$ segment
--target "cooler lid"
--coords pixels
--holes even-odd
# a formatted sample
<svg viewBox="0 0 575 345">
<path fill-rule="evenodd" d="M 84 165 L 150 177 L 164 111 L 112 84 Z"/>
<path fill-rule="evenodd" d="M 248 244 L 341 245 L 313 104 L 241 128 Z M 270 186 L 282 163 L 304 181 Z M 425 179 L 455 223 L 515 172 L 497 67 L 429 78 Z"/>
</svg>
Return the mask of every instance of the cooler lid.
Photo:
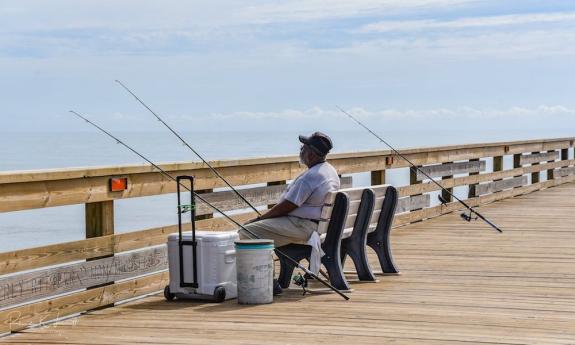
<svg viewBox="0 0 575 345">
<path fill-rule="evenodd" d="M 239 238 L 238 233 L 235 231 L 218 232 L 208 231 L 196 231 L 196 240 L 200 240 L 200 238 L 202 242 L 217 242 L 235 240 Z M 192 231 L 182 232 L 182 240 L 192 240 Z M 168 235 L 168 241 L 178 241 L 179 237 L 178 233 Z"/>
</svg>

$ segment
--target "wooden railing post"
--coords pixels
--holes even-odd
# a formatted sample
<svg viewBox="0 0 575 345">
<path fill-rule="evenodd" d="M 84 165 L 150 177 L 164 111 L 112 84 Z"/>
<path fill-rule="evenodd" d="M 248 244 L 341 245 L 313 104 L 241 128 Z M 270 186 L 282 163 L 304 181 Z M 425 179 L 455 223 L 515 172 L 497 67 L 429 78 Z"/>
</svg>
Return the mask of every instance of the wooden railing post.
<svg viewBox="0 0 575 345">
<path fill-rule="evenodd" d="M 452 202 L 453 200 L 452 195 L 449 193 L 453 193 L 453 188 L 445 188 L 445 190 L 442 190 L 441 193 L 442 196 L 444 200 L 445 200 L 448 202 Z M 448 176 L 444 176 L 440 179 L 444 180 L 453 178 L 452 174 Z M 445 162 L 441 165 L 448 165 L 454 163 L 452 162 Z"/>
<path fill-rule="evenodd" d="M 113 201 L 105 201 L 101 202 L 89 203 L 85 204 L 85 216 L 86 238 L 91 238 L 105 236 L 114 234 L 114 205 Z"/>
<path fill-rule="evenodd" d="M 548 169 L 547 172 L 547 180 L 553 180 L 555 178 L 554 175 L 554 169 Z M 551 152 L 556 152 L 556 150 L 550 150 L 546 152 L 548 152 L 553 153 Z M 546 163 L 551 163 L 555 161 L 556 160 L 551 160 Z"/>
<path fill-rule="evenodd" d="M 469 185 L 468 198 L 472 198 L 478 196 L 477 193 L 476 188 L 478 184 L 471 184 Z M 469 176 L 477 175 L 480 173 L 478 172 L 476 173 L 469 173 Z M 477 161 L 479 161 L 479 159 L 470 159 L 470 162 Z"/>
<path fill-rule="evenodd" d="M 101 202 L 89 203 L 85 204 L 85 233 L 87 239 L 92 238 L 106 236 L 114 234 L 114 202 L 110 200 Z M 89 261 L 96 260 L 114 256 L 114 253 L 108 255 L 96 257 L 86 260 Z M 93 289 L 108 285 L 114 284 L 114 282 L 110 282 L 104 284 L 87 287 L 87 289 Z M 108 305 L 103 305 L 95 309 L 107 308 L 114 305 L 113 303 Z"/>
<path fill-rule="evenodd" d="M 531 175 L 531 182 L 532 184 L 539 183 L 540 181 L 540 172 L 533 172 Z M 532 166 L 541 164 L 538 162 L 536 162 L 531 164 Z M 533 154 L 537 154 L 540 153 L 539 151 L 535 151 L 531 153 Z"/>
<path fill-rule="evenodd" d="M 564 161 L 569 160 L 569 148 L 563 148 L 565 149 L 561 149 L 561 160 Z"/>
<path fill-rule="evenodd" d="M 513 157 L 513 168 L 520 168 L 522 167 L 521 162 L 521 158 L 522 154 L 520 153 L 518 154 L 514 154 Z"/>
<path fill-rule="evenodd" d="M 410 185 L 415 185 L 423 183 L 421 182 L 423 181 L 418 181 L 417 175 L 417 171 L 414 167 L 413 169 L 410 169 Z M 419 194 L 410 195 L 412 196 L 410 197 L 414 197 L 422 195 L 420 192 Z M 419 209 L 412 209 L 411 212 L 421 210 L 421 208 L 417 208 Z M 416 221 L 415 222 L 420 222 L 423 220 L 421 219 Z"/>
<path fill-rule="evenodd" d="M 522 153 L 518 153 L 513 155 L 513 167 L 514 169 L 523 167 L 522 166 L 521 163 L 521 159 Z M 514 175 L 514 177 L 519 177 L 523 175 L 521 175 Z"/>
<path fill-rule="evenodd" d="M 386 170 L 377 170 L 375 171 L 371 171 L 371 185 L 380 185 L 385 184 L 386 178 Z"/>
</svg>

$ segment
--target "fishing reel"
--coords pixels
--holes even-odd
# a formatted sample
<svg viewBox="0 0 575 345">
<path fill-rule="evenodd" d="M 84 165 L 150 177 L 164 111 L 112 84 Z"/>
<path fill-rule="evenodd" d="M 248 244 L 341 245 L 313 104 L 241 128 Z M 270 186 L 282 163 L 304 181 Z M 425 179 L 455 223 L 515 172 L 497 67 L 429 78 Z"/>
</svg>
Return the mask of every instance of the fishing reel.
<svg viewBox="0 0 575 345">
<path fill-rule="evenodd" d="M 308 286 L 308 282 L 307 278 L 300 273 L 297 273 L 299 274 L 293 276 L 292 279 L 295 284 L 296 285 L 302 287 L 304 297 L 307 292 L 308 292 L 307 288 Z"/>
<path fill-rule="evenodd" d="M 182 214 L 189 212 L 190 212 L 195 209 L 195 205 L 179 205 L 178 208 L 178 212 Z"/>
<path fill-rule="evenodd" d="M 463 219 L 468 222 L 471 222 L 473 220 L 477 220 L 478 218 L 477 216 L 475 217 L 472 216 L 472 209 L 471 211 L 470 209 L 469 214 L 467 214 L 464 212 L 461 213 L 460 216 Z"/>
</svg>

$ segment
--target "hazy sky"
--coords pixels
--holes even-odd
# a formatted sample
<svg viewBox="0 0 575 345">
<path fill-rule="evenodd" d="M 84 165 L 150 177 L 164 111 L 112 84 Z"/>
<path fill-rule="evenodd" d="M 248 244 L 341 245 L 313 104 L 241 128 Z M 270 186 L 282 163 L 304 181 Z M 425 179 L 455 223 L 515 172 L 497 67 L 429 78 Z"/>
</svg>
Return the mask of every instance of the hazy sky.
<svg viewBox="0 0 575 345">
<path fill-rule="evenodd" d="M 84 1 L 0 1 L 0 131 L 41 130 L 91 130 L 67 113 L 70 108 L 85 113 L 106 126 L 128 130 L 162 130 L 142 108 L 113 81 L 119 78 L 181 130 L 315 129 L 347 129 L 355 126 L 337 111 L 335 104 L 351 110 L 373 127 L 391 129 L 447 127 L 530 129 L 555 128 L 563 132 L 575 128 L 575 1 L 485 0 L 398 0 L 202 1 Z"/>
</svg>

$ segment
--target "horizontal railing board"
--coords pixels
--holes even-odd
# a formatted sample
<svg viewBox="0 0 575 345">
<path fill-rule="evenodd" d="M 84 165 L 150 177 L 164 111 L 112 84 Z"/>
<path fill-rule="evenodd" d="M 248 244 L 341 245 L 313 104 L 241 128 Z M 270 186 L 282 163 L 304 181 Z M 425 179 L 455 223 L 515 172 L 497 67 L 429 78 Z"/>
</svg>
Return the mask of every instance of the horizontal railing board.
<svg viewBox="0 0 575 345">
<path fill-rule="evenodd" d="M 420 169 L 417 173 L 417 180 L 421 181 L 428 178 L 420 171 L 422 171 L 430 177 L 432 178 L 448 176 L 452 176 L 457 174 L 470 173 L 475 173 L 480 172 L 485 170 L 486 166 L 485 161 L 471 161 L 469 162 L 460 162 L 448 164 L 435 165 L 422 167 Z"/>
<path fill-rule="evenodd" d="M 72 291 L 147 274 L 167 269 L 167 246 L 161 246 L 101 259 L 84 262 L 37 271 L 9 276 L 0 279 L 0 308 L 12 305 L 49 297 Z"/>
<path fill-rule="evenodd" d="M 409 197 L 399 198 L 395 213 L 400 213 L 407 212 L 412 210 L 424 208 L 429 207 L 431 202 L 429 194 L 425 194 L 419 195 Z M 382 208 L 380 206 L 378 209 Z"/>
<path fill-rule="evenodd" d="M 175 192 L 175 183 L 149 167 L 143 166 L 131 166 L 124 169 L 118 167 L 97 169 L 93 171 L 87 168 L 72 171 L 30 172 L 19 172 L 0 173 L 0 212 L 5 212 L 29 209 L 95 202 L 170 193 Z M 500 143 L 458 145 L 447 147 L 410 149 L 402 150 L 408 159 L 418 165 L 437 164 L 452 161 L 473 159 L 517 153 L 552 150 L 569 147 L 572 143 L 570 139 L 558 139 Z M 293 179 L 304 170 L 293 156 L 261 159 L 239 160 L 215 163 L 219 171 L 232 185 L 244 185 Z M 340 174 L 346 174 L 391 168 L 407 167 L 408 163 L 401 159 L 394 159 L 392 164 L 386 164 L 386 158 L 393 156 L 387 150 L 370 152 L 337 154 L 330 155 L 329 160 L 336 168 Z M 183 163 L 165 164 L 166 171 L 173 175 L 195 175 L 197 189 L 214 189 L 226 185 L 201 163 Z M 129 178 L 129 188 L 125 191 L 112 193 L 108 191 L 108 178 L 116 175 L 123 175 Z"/>
<path fill-rule="evenodd" d="M 4 333 L 20 331 L 32 325 L 46 322 L 111 304 L 117 302 L 141 296 L 162 290 L 168 283 L 168 272 L 160 272 L 143 277 L 88 290 L 77 292 L 69 295 L 53 298 L 49 300 L 38 302 L 0 311 L 0 334 Z"/>
<path fill-rule="evenodd" d="M 113 175 L 126 175 L 155 173 L 156 169 L 148 164 L 130 164 L 120 166 L 86 167 L 0 172 L 0 184 L 56 180 L 85 179 L 96 177 L 105 177 Z M 422 153 L 439 154 L 443 155 L 447 152 L 457 153 L 457 151 L 469 152 L 471 150 L 482 149 L 499 155 L 552 150 L 573 147 L 574 136 L 564 138 L 555 138 L 528 140 L 479 143 L 429 147 L 407 148 L 398 151 L 404 155 L 412 155 Z M 299 165 L 299 157 L 294 155 L 259 158 L 250 158 L 210 161 L 210 165 L 219 170 L 230 167 L 268 165 L 274 165 L 280 163 L 294 163 Z M 180 175 L 188 171 L 194 171 L 207 168 L 204 163 L 186 161 L 182 162 L 157 163 L 163 170 Z M 369 151 L 330 154 L 329 158 L 334 161 L 359 157 L 394 156 L 392 150 L 373 150 Z M 396 159 L 391 167 L 403 167 L 408 165 L 403 164 L 401 159 Z M 481 157 L 471 157 L 462 159 L 483 158 Z"/>
<path fill-rule="evenodd" d="M 524 185 L 528 184 L 528 176 L 520 176 L 517 177 L 496 181 L 484 184 L 480 184 L 476 186 L 476 191 L 477 195 L 482 195 L 484 194 L 498 192 L 506 189 L 520 187 Z"/>
<path fill-rule="evenodd" d="M 553 161 L 557 159 L 559 159 L 559 153 L 560 152 L 557 151 L 553 152 L 545 152 L 541 153 L 525 154 L 520 156 L 520 165 L 531 164 L 536 163 Z"/>
<path fill-rule="evenodd" d="M 569 176 L 575 174 L 575 167 L 564 167 L 566 168 L 561 168 L 556 170 L 557 175 L 562 177 Z"/>
<path fill-rule="evenodd" d="M 404 213 L 413 210 L 425 208 L 430 206 L 430 194 L 424 194 L 410 197 L 400 198 L 396 207 L 395 214 Z M 371 216 L 370 221 L 371 226 L 378 223 L 379 217 L 381 213 L 381 203 L 379 207 L 375 208 Z"/>
</svg>

